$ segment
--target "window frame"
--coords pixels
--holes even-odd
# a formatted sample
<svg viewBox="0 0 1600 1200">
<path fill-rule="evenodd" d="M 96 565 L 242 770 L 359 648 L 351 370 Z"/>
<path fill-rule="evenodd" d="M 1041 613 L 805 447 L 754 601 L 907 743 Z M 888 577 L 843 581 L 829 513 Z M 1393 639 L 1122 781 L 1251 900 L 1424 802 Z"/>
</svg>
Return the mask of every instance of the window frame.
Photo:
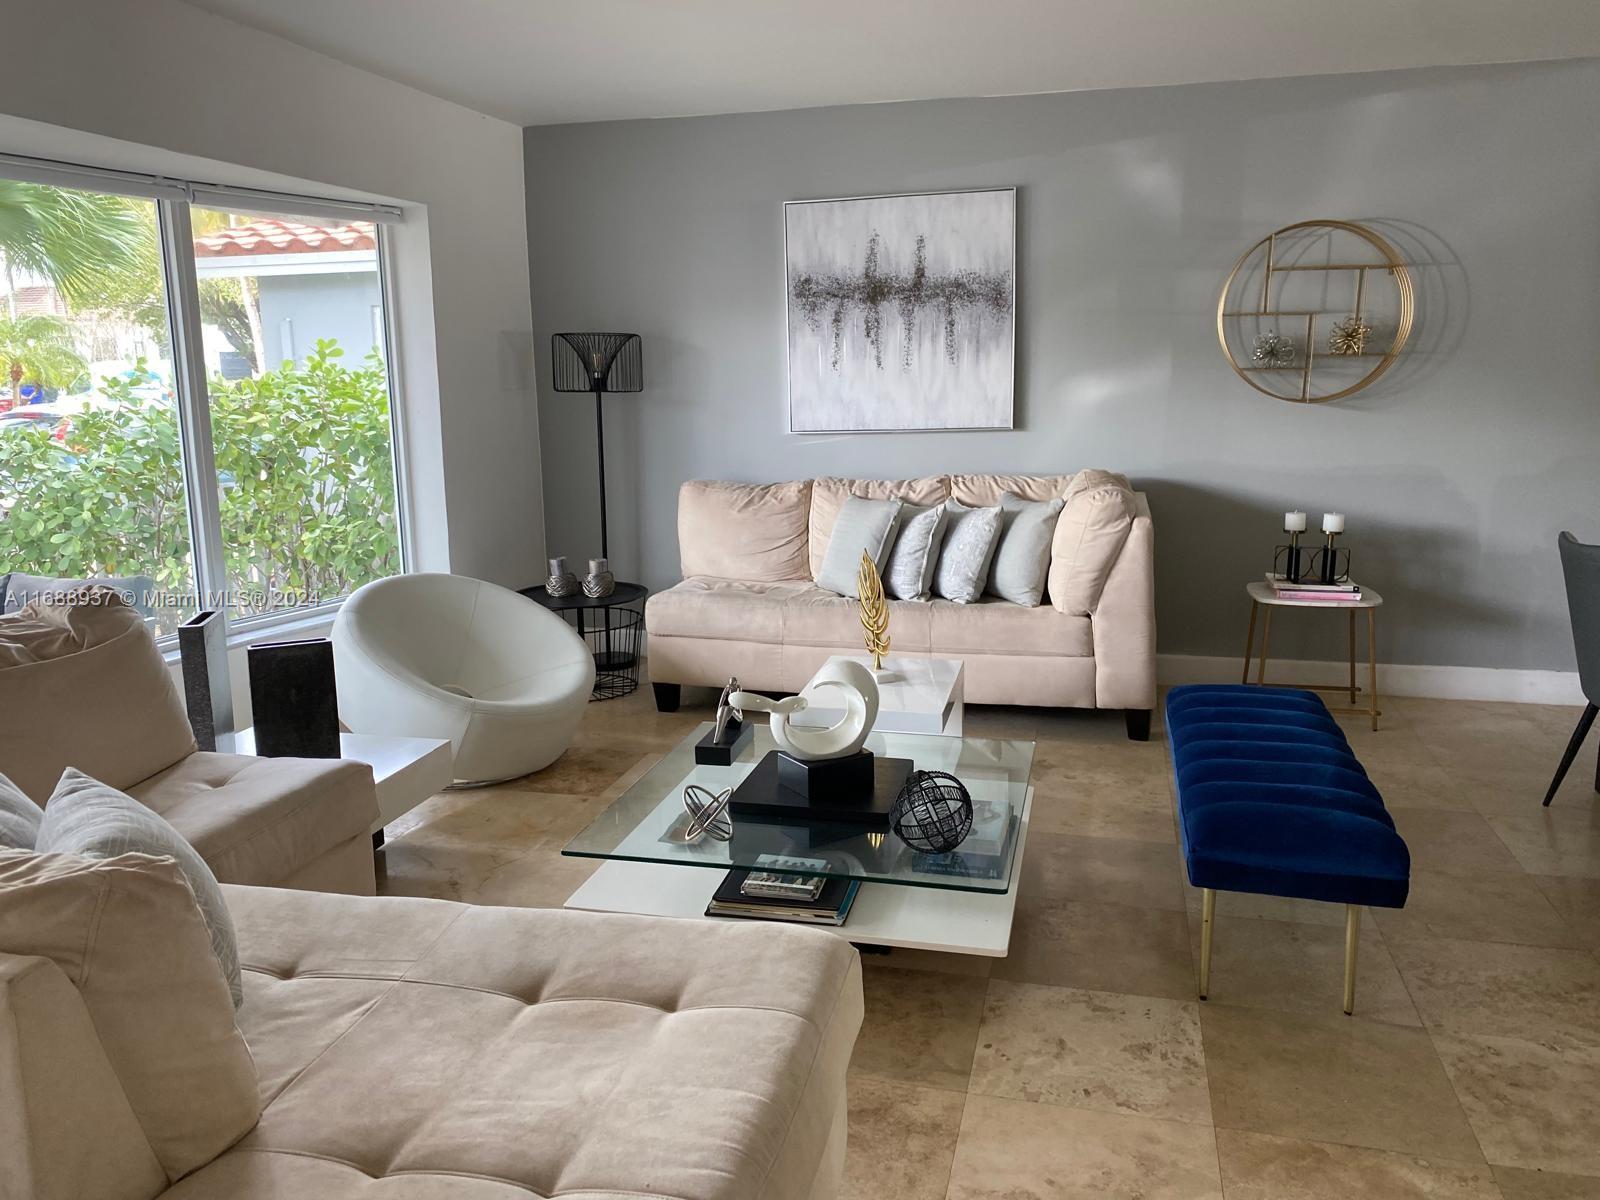
<svg viewBox="0 0 1600 1200">
<path fill-rule="evenodd" d="M 192 210 L 196 207 L 278 216 L 368 220 L 374 223 L 381 309 L 382 347 L 389 407 L 390 451 L 393 466 L 395 517 L 401 573 L 413 571 L 412 516 L 402 386 L 399 368 L 398 289 L 394 275 L 391 226 L 404 219 L 400 207 L 380 203 L 273 192 L 0 154 L 0 177 L 71 189 L 134 196 L 155 204 L 159 259 L 172 344 L 174 402 L 180 427 L 180 457 L 191 549 L 193 585 L 202 609 L 227 594 L 228 585 L 215 454 L 193 239 Z M 230 639 L 253 640 L 275 631 L 327 622 L 344 602 L 343 598 L 228 620 Z M 164 651 L 177 646 L 174 634 L 157 639 Z"/>
</svg>

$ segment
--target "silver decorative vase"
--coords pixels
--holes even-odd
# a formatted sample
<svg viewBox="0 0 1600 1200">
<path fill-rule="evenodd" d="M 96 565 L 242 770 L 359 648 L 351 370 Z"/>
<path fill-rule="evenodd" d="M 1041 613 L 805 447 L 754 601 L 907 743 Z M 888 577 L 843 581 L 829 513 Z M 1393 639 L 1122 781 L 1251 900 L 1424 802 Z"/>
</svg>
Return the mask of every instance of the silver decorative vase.
<svg viewBox="0 0 1600 1200">
<path fill-rule="evenodd" d="M 612 594 L 615 588 L 615 577 L 608 567 L 608 560 L 603 558 L 589 560 L 589 573 L 585 576 L 582 586 L 584 594 L 591 599 L 598 599 Z"/>
<path fill-rule="evenodd" d="M 568 567 L 566 557 L 557 557 L 549 560 L 549 574 L 545 586 L 548 595 L 553 598 L 565 598 L 576 594 L 579 590 L 578 578 Z"/>
</svg>

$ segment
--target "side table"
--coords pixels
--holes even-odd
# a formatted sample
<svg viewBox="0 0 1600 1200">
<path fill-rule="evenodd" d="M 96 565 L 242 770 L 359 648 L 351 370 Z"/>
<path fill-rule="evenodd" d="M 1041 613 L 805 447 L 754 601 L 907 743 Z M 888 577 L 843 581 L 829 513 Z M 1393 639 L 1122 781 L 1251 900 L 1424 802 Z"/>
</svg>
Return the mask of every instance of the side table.
<svg viewBox="0 0 1600 1200">
<path fill-rule="evenodd" d="M 642 605 L 649 593 L 644 585 L 619 581 L 610 595 L 597 598 L 588 597 L 581 592 L 563 597 L 551 597 L 543 585 L 520 589 L 520 593 L 552 611 L 573 614 L 577 633 L 589 645 L 595 661 L 596 677 L 590 700 L 605 700 L 623 697 L 637 690 L 642 649 L 643 616 Z"/>
<path fill-rule="evenodd" d="M 1376 591 L 1362 585 L 1360 600 L 1281 599 L 1266 581 L 1254 581 L 1246 585 L 1251 604 L 1241 683 L 1250 684 L 1251 663 L 1258 612 L 1262 614 L 1262 631 L 1255 683 L 1265 685 L 1272 612 L 1276 608 L 1327 610 L 1348 609 L 1348 644 L 1349 676 L 1347 685 L 1299 685 L 1314 691 L 1348 692 L 1348 706 L 1330 707 L 1331 712 L 1370 717 L 1372 731 L 1377 731 L 1379 717 L 1375 639 L 1375 611 L 1384 601 Z M 1356 643 L 1357 609 L 1366 612 L 1366 643 L 1368 663 L 1368 682 L 1365 707 L 1357 707 L 1357 701 L 1362 689 L 1357 686 Z"/>
</svg>

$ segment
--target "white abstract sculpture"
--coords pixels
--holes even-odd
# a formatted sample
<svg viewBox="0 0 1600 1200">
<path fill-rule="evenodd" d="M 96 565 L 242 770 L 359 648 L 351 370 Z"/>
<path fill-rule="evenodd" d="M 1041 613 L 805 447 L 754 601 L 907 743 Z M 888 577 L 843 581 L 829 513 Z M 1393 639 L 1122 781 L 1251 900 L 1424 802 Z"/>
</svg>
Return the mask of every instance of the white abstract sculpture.
<svg viewBox="0 0 1600 1200">
<path fill-rule="evenodd" d="M 811 684 L 799 695 L 775 701 L 749 692 L 739 691 L 728 697 L 729 704 L 744 711 L 762 711 L 770 714 L 769 725 L 773 737 L 781 749 L 798 759 L 812 761 L 845 757 L 859 752 L 875 723 L 879 707 L 879 690 L 871 671 L 862 664 L 848 660 L 837 665 L 836 677 L 819 680 Z M 817 697 L 825 689 L 833 689 L 840 694 L 829 706 L 844 705 L 844 716 L 831 727 L 815 729 L 790 726 L 789 717 L 808 708 L 808 697 Z"/>
</svg>

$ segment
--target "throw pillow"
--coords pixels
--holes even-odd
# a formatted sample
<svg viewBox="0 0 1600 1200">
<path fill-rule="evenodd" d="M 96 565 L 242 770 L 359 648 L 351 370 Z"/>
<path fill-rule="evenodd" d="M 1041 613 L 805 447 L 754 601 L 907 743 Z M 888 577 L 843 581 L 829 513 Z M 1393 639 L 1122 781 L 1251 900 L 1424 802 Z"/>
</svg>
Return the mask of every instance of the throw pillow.
<svg viewBox="0 0 1600 1200">
<path fill-rule="evenodd" d="M 1002 533 L 995 553 L 989 591 L 1004 599 L 1026 607 L 1038 607 L 1043 599 L 1053 537 L 1064 500 L 1057 499 L 1041 502 L 1030 502 L 1010 493 L 1003 493 L 1000 498 L 1002 514 Z"/>
<path fill-rule="evenodd" d="M 63 774 L 43 814 L 37 845 L 38 851 L 63 853 L 101 860 L 131 853 L 173 859 L 190 887 L 206 925 L 214 955 L 236 1007 L 243 1003 L 242 985 L 234 926 L 214 874 L 192 846 L 162 817 L 134 799 L 69 767 Z"/>
<path fill-rule="evenodd" d="M 1084 471 L 1075 479 L 1056 527 L 1048 576 L 1048 590 L 1052 605 L 1063 614 L 1082 616 L 1093 612 L 1130 531 L 1138 508 L 1126 478 L 1101 471 Z"/>
<path fill-rule="evenodd" d="M 948 525 L 935 576 L 935 593 L 946 599 L 963 604 L 976 602 L 984 592 L 1000 531 L 1002 511 L 1000 507 L 969 508 L 951 499 L 946 502 Z"/>
<path fill-rule="evenodd" d="M 0 773 L 0 849 L 33 850 L 36 844 L 43 813 L 39 806 L 8 778 Z"/>
<path fill-rule="evenodd" d="M 834 524 L 817 583 L 822 588 L 850 598 L 858 598 L 858 577 L 862 555 L 866 553 L 881 572 L 893 547 L 903 505 L 899 500 L 872 500 L 851 496 L 846 499 Z"/>
<path fill-rule="evenodd" d="M 904 600 L 926 601 L 930 599 L 936 569 L 949 518 L 944 505 L 925 507 L 906 505 L 902 511 L 901 529 L 883 574 L 885 589 L 891 597 Z"/>
<path fill-rule="evenodd" d="M 97 860 L 66 854 L 0 851 L 0 951 L 51 959 L 77 988 L 104 1053 L 161 1167 L 173 1181 L 210 1161 L 247 1133 L 259 1118 L 261 1100 L 254 1064 L 208 942 L 207 932 L 187 881 L 173 860 L 132 854 Z"/>
</svg>

